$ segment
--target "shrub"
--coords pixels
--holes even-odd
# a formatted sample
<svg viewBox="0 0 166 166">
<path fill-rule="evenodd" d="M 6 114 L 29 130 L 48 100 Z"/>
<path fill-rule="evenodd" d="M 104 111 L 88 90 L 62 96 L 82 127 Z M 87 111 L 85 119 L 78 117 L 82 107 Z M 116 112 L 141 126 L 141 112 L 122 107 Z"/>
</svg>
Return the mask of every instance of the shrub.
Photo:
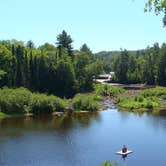
<svg viewBox="0 0 166 166">
<path fill-rule="evenodd" d="M 154 97 L 149 97 L 145 98 L 142 96 L 139 95 L 134 98 L 134 99 L 130 97 L 124 97 L 126 96 L 120 97 L 119 96 L 117 101 L 119 106 L 122 107 L 131 109 L 146 108 L 150 109 L 155 108 L 160 106 L 160 104 L 158 100 L 158 98 Z"/>
<path fill-rule="evenodd" d="M 155 87 L 157 88 L 153 88 L 147 89 L 142 91 L 141 94 L 145 97 L 151 97 L 152 96 L 161 97 L 165 95 L 166 95 L 166 88 L 164 87 Z"/>
<path fill-rule="evenodd" d="M 31 96 L 32 96 L 31 92 L 24 88 L 12 89 L 4 88 L 6 89 L 0 89 L 0 107 L 2 112 L 10 114 L 19 113 L 25 113 L 29 111 L 30 110 L 30 106 L 29 104 L 31 101 Z"/>
<path fill-rule="evenodd" d="M 51 113 L 55 111 L 60 112 L 60 111 L 64 111 L 65 107 L 65 102 L 61 99 L 55 96 L 49 96 L 45 94 L 33 94 L 31 106 L 31 113 L 36 114 L 42 114 Z"/>
<path fill-rule="evenodd" d="M 0 111 L 9 114 L 23 114 L 28 113 L 39 114 L 50 113 L 54 111 L 64 111 L 66 104 L 64 100 L 58 97 L 51 95 L 49 96 L 45 94 L 42 94 L 32 93 L 28 90 L 24 88 L 10 89 L 6 88 L 4 89 L 0 89 Z"/>
<path fill-rule="evenodd" d="M 78 110 L 93 111 L 97 110 L 99 109 L 99 105 L 95 99 L 95 96 L 94 95 L 84 94 L 77 94 L 73 99 L 72 104 L 73 108 L 78 111 Z"/>
<path fill-rule="evenodd" d="M 144 97 L 141 95 L 139 95 L 135 97 L 135 101 L 142 102 L 144 101 Z"/>
<path fill-rule="evenodd" d="M 124 88 L 120 87 L 117 87 L 109 85 L 96 84 L 94 88 L 95 88 L 95 93 L 99 95 L 106 96 L 112 96 L 113 97 L 125 92 Z"/>
<path fill-rule="evenodd" d="M 151 109 L 153 108 L 153 103 L 151 101 L 147 101 L 147 103 L 145 107 Z"/>
</svg>

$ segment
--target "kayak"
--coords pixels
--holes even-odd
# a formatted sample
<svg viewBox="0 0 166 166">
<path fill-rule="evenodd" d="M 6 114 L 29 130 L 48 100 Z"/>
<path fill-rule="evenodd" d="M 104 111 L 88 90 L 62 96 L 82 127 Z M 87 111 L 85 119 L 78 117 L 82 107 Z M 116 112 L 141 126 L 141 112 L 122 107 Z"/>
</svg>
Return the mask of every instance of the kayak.
<svg viewBox="0 0 166 166">
<path fill-rule="evenodd" d="M 126 151 L 128 152 L 123 153 L 122 150 L 121 151 L 117 151 L 116 154 L 119 155 L 127 155 L 131 153 L 133 153 L 133 151 L 129 150 Z"/>
</svg>

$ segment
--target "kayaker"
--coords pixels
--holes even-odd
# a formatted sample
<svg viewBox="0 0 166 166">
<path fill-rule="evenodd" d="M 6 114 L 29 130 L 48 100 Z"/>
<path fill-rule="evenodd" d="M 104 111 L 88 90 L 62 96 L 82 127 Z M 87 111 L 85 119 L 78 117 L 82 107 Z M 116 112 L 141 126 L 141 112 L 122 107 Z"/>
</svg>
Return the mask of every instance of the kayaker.
<svg viewBox="0 0 166 166">
<path fill-rule="evenodd" d="M 127 152 L 127 149 L 126 145 L 123 145 L 122 152 L 125 153 Z"/>
</svg>

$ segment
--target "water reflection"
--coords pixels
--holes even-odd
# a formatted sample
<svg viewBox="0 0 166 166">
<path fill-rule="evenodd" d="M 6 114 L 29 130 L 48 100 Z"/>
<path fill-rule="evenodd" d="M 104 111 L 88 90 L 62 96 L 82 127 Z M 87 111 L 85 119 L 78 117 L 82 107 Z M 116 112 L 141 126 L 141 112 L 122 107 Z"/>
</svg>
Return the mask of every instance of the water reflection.
<svg viewBox="0 0 166 166">
<path fill-rule="evenodd" d="M 157 131 L 159 129 L 164 129 L 165 131 L 166 127 L 166 111 L 161 111 L 145 112 L 142 111 L 138 112 L 134 112 L 128 111 L 118 110 L 121 121 L 121 123 L 127 123 L 125 122 L 130 121 L 130 117 L 133 116 L 136 120 L 137 118 L 141 119 L 143 118 L 145 123 L 150 127 L 151 127 L 155 130 Z"/>
<path fill-rule="evenodd" d="M 33 165 L 38 166 L 54 166 L 52 165 L 62 166 L 66 165 L 71 166 L 89 166 L 91 165 L 98 166 L 106 160 L 118 161 L 119 165 L 123 165 L 125 162 L 128 166 L 132 165 L 136 166 L 145 165 L 150 165 L 152 166 L 161 165 L 166 162 L 165 153 L 166 145 L 165 141 L 166 131 L 166 116 L 155 116 L 145 113 L 141 115 L 125 112 L 119 112 L 116 110 L 107 110 L 107 111 L 96 113 L 86 113 L 69 115 L 65 115 L 61 117 L 49 116 L 41 116 L 20 118 L 4 119 L 0 119 L 0 166 L 16 166 L 29 166 Z M 125 143 L 135 152 L 131 156 L 117 156 L 115 153 L 119 147 Z"/>
<path fill-rule="evenodd" d="M 146 121 L 145 121 L 147 125 L 151 127 L 156 131 L 161 130 L 161 129 L 165 131 L 166 129 L 166 118 L 165 114 L 164 116 L 160 114 L 156 115 L 151 114 L 153 113 L 150 113 L 146 114 Z"/>
<path fill-rule="evenodd" d="M 97 112 L 95 113 L 89 113 L 68 115 L 67 114 L 60 117 L 50 116 L 42 116 L 26 117 L 20 118 L 22 117 L 16 118 L 12 118 L 0 119 L 0 131 L 4 131 L 2 132 L 0 132 L 0 137 L 1 135 L 12 136 L 21 136 L 22 133 L 29 131 L 34 131 L 38 132 L 45 131 L 50 131 L 54 130 L 59 131 L 69 131 L 73 128 L 78 125 L 82 125 L 82 126 L 86 127 L 90 125 L 92 121 L 97 120 L 95 121 L 99 121 L 100 117 L 98 113 Z"/>
</svg>

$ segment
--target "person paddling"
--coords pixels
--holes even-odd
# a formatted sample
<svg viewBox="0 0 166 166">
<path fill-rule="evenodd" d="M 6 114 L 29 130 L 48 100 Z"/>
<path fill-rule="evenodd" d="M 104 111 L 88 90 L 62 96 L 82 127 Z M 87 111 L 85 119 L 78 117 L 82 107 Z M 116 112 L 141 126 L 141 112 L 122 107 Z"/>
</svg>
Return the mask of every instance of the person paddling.
<svg viewBox="0 0 166 166">
<path fill-rule="evenodd" d="M 122 153 L 126 153 L 127 152 L 127 148 L 125 144 L 124 146 L 123 144 Z"/>
</svg>

